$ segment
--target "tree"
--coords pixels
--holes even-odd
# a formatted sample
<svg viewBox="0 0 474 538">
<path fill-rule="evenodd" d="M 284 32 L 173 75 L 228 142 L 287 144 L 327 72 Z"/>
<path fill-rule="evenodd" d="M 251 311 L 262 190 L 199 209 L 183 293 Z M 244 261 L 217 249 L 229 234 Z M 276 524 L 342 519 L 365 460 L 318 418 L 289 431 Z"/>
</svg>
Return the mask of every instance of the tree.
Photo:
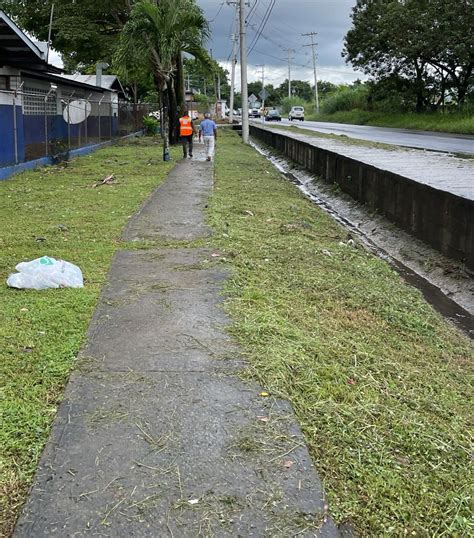
<svg viewBox="0 0 474 538">
<path fill-rule="evenodd" d="M 292 80 L 291 83 L 292 97 L 298 97 L 303 100 L 308 102 L 314 100 L 314 91 L 310 83 L 306 81 L 296 80 Z M 275 91 L 280 101 L 288 96 L 288 79 L 286 79 Z"/>
<path fill-rule="evenodd" d="M 337 91 L 338 87 L 337 85 L 328 81 L 322 80 L 318 82 L 318 90 L 320 97 L 324 97 L 328 95 Z M 312 90 L 314 90 L 314 86 L 313 85 Z"/>
<path fill-rule="evenodd" d="M 155 84 L 161 98 L 164 141 L 164 158 L 169 159 L 169 142 L 175 140 L 178 109 L 183 107 L 184 95 L 179 99 L 183 84 L 182 53 L 187 52 L 205 63 L 210 61 L 202 42 L 209 36 L 208 24 L 201 10 L 193 0 L 157 0 L 138 0 L 133 6 L 130 16 L 121 33 L 120 40 L 114 59 L 115 64 L 126 70 L 139 65 L 146 67 L 153 73 Z"/>
<path fill-rule="evenodd" d="M 444 91 L 446 86 L 452 85 L 456 89 L 458 102 L 462 104 L 472 82 L 472 75 L 474 67 L 474 39 L 472 29 L 474 25 L 474 8 L 472 0 L 358 0 L 352 14 L 353 26 L 346 35 L 343 56 L 355 67 L 361 69 L 379 81 L 385 78 L 394 77 L 410 81 L 416 96 L 416 110 L 420 111 L 430 104 L 438 91 Z"/>
<path fill-rule="evenodd" d="M 195 58 L 184 58 L 185 84 L 191 88 L 197 90 L 204 95 L 216 98 L 217 88 L 217 80 L 220 79 L 221 87 L 220 86 L 222 99 L 227 99 L 230 94 L 230 86 L 228 82 L 229 72 L 222 68 L 216 60 L 212 59 L 205 63 Z"/>
<path fill-rule="evenodd" d="M 131 10 L 132 0 L 76 0 L 72 2 L 68 0 L 0 0 L 0 7 L 24 29 L 31 33 L 39 40 L 47 41 L 51 6 L 54 2 L 54 15 L 52 27 L 52 46 L 61 53 L 67 71 L 73 72 L 93 65 L 98 61 L 111 62 L 120 32 L 128 19 Z"/>
<path fill-rule="evenodd" d="M 455 90 L 459 105 L 463 103 L 467 94 L 474 84 L 473 76 L 474 64 L 474 4 L 472 0 L 455 0 L 447 1 L 435 0 L 427 3 L 426 16 L 426 24 L 424 31 L 427 44 L 426 50 L 431 54 L 426 54 L 425 59 L 436 71 L 445 86 L 452 86 Z"/>
</svg>

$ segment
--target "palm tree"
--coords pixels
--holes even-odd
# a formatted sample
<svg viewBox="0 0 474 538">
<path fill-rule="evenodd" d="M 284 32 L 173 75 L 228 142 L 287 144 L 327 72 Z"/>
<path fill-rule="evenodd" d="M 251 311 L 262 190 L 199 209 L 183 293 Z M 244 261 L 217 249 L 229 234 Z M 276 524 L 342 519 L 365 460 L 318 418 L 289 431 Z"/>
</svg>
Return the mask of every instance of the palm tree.
<svg viewBox="0 0 474 538">
<path fill-rule="evenodd" d="M 123 70 L 133 69 L 140 65 L 145 65 L 151 70 L 161 100 L 164 141 L 164 159 L 169 160 L 169 148 L 170 134 L 174 133 L 178 117 L 177 84 L 182 85 L 182 75 L 180 71 L 182 53 L 187 52 L 205 64 L 210 64 L 210 58 L 203 46 L 204 42 L 210 35 L 208 24 L 201 9 L 196 5 L 195 0 L 139 0 L 133 5 L 130 16 L 121 33 L 117 51 L 113 62 Z M 181 96 L 185 92 L 180 91 Z"/>
</svg>

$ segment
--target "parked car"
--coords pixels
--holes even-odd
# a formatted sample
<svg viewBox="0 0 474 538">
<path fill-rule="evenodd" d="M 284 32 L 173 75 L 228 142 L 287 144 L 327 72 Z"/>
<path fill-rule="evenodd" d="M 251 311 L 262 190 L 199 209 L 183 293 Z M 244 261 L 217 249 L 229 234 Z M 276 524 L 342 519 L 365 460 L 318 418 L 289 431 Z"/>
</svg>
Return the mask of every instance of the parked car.
<svg viewBox="0 0 474 538">
<path fill-rule="evenodd" d="M 304 107 L 300 106 L 293 106 L 290 111 L 288 117 L 289 121 L 297 120 L 304 121 Z"/>
<path fill-rule="evenodd" d="M 277 110 L 279 109 L 269 109 L 265 117 L 265 121 L 281 121 L 281 116 L 279 111 Z"/>
</svg>

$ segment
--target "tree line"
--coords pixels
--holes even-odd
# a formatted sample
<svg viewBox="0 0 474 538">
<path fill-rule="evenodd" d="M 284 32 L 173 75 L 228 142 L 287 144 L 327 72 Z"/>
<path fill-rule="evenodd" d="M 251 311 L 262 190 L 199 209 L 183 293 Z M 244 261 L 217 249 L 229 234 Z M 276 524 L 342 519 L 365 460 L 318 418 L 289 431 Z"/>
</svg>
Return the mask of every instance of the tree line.
<svg viewBox="0 0 474 538">
<path fill-rule="evenodd" d="M 406 106 L 413 106 L 417 112 L 436 109 L 445 105 L 446 99 L 460 106 L 473 97 L 474 88 L 474 0 L 358 0 L 352 12 L 352 27 L 346 35 L 343 55 L 348 63 L 370 75 L 375 96 L 402 95 Z"/>
<path fill-rule="evenodd" d="M 220 94 L 225 100 L 229 95 L 228 73 L 207 53 L 206 43 L 210 36 L 209 25 L 195 0 L 74 0 L 54 0 L 54 15 L 52 27 L 52 46 L 60 52 L 67 72 L 93 73 L 97 62 L 107 62 L 127 86 L 134 100 L 159 100 L 164 108 L 165 148 L 177 139 L 177 118 L 185 103 L 185 88 L 199 89 L 203 102 Z M 352 12 L 352 26 L 346 35 L 342 54 L 348 63 L 370 76 L 369 82 L 338 86 L 326 81 L 319 81 L 319 94 L 328 113 L 334 107 L 425 111 L 442 108 L 448 103 L 460 106 L 474 99 L 474 0 L 358 0 Z M 0 0 L 0 7 L 23 28 L 42 41 L 47 39 L 52 0 Z M 272 106 L 314 102 L 314 87 L 307 81 L 291 81 L 291 98 L 288 97 L 288 80 L 276 87 L 271 84 L 264 86 L 268 93 L 266 104 Z M 262 88 L 258 81 L 249 84 L 249 94 L 258 95 Z M 240 107 L 240 97 L 237 93 L 235 106 Z"/>
</svg>

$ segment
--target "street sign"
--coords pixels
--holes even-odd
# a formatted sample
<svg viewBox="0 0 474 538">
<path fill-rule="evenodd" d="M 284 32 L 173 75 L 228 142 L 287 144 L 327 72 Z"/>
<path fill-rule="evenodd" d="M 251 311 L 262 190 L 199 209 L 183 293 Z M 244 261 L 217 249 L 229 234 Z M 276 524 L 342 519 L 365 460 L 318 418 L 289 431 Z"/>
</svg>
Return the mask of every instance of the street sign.
<svg viewBox="0 0 474 538">
<path fill-rule="evenodd" d="M 251 94 L 248 98 L 249 103 L 253 104 L 254 103 L 259 99 L 253 94 Z"/>
<path fill-rule="evenodd" d="M 262 89 L 259 93 L 259 97 L 263 100 L 267 99 L 269 97 L 269 93 L 266 89 Z"/>
</svg>

